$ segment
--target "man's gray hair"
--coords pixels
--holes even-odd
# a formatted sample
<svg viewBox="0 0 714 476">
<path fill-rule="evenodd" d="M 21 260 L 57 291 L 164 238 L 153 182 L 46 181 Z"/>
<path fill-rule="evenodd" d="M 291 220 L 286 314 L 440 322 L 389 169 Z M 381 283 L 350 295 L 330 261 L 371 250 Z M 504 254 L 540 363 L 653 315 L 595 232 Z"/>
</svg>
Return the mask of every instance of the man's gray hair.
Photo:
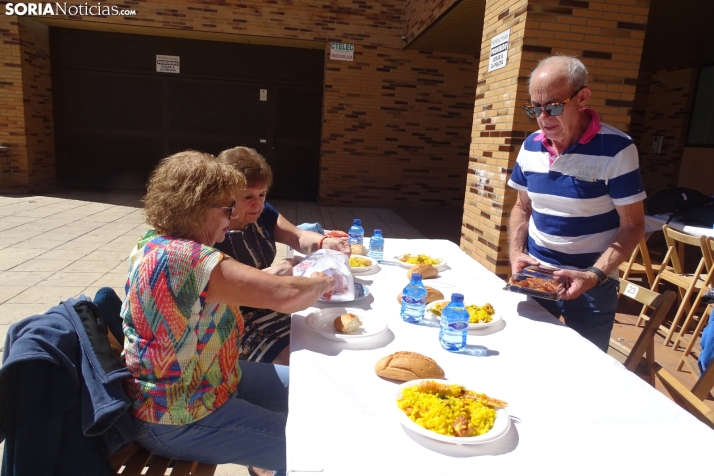
<svg viewBox="0 0 714 476">
<path fill-rule="evenodd" d="M 574 90 L 588 85 L 588 72 L 585 66 L 577 57 L 568 55 L 557 54 L 541 60 L 533 71 L 529 77 L 528 83 L 529 89 L 532 80 L 537 71 L 542 67 L 549 65 L 554 62 L 558 63 L 562 67 L 569 86 Z"/>
</svg>

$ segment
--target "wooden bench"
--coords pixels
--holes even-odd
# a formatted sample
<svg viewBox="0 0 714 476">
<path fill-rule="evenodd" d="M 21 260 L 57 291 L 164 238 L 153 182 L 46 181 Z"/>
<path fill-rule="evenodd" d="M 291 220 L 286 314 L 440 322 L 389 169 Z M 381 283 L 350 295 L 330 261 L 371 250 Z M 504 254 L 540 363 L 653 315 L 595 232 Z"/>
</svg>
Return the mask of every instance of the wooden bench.
<svg viewBox="0 0 714 476">
<path fill-rule="evenodd" d="M 215 474 L 218 465 L 167 459 L 153 454 L 147 450 L 134 443 L 132 443 L 121 450 L 109 456 L 109 463 L 118 475 L 129 476 L 140 476 L 144 475 L 157 476 L 164 476 L 169 474 L 173 476 L 211 476 Z"/>
</svg>

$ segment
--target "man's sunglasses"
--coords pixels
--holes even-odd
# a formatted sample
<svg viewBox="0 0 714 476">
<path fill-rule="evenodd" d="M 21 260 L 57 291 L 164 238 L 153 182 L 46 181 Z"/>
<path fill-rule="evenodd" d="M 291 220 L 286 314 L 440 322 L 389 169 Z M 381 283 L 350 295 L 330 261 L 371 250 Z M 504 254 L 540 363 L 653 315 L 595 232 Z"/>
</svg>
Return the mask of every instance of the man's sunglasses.
<svg viewBox="0 0 714 476">
<path fill-rule="evenodd" d="M 571 97 L 565 100 L 561 103 L 551 103 L 544 106 L 530 106 L 526 103 L 523 108 L 529 118 L 536 118 L 540 116 L 543 110 L 546 110 L 550 116 L 558 116 L 562 114 L 564 110 L 565 105 L 577 95 L 585 86 L 581 86 L 576 92 L 571 95 Z"/>
<path fill-rule="evenodd" d="M 236 203 L 234 200 L 231 205 L 226 207 L 227 206 L 212 206 L 209 208 L 218 209 L 223 209 L 228 211 L 228 218 L 231 219 L 233 215 L 235 209 Z"/>
</svg>

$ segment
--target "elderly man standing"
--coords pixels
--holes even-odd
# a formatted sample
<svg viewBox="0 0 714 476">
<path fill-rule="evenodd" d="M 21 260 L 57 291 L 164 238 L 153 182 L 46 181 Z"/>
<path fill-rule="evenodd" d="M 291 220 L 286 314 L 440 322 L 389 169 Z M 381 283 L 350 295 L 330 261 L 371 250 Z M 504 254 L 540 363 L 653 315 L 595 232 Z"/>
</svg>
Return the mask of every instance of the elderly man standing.
<svg viewBox="0 0 714 476">
<path fill-rule="evenodd" d="M 529 85 L 531 104 L 524 106 L 527 115 L 537 120 L 540 130 L 530 135 L 523 144 L 508 185 L 518 190 L 518 198 L 510 216 L 509 233 L 511 271 L 515 273 L 530 265 L 562 268 L 554 273 L 568 284 L 559 288 L 557 301 L 535 299 L 556 317 L 563 316 L 567 325 L 606 352 L 617 306 L 618 265 L 628 258 L 644 233 L 643 201 L 645 194 L 640 175 L 637 150 L 631 138 L 622 132 L 602 123 L 594 110 L 586 108 L 592 91 L 587 87 L 587 69 L 577 58 L 566 56 L 552 56 L 541 61 L 531 75 Z"/>
</svg>

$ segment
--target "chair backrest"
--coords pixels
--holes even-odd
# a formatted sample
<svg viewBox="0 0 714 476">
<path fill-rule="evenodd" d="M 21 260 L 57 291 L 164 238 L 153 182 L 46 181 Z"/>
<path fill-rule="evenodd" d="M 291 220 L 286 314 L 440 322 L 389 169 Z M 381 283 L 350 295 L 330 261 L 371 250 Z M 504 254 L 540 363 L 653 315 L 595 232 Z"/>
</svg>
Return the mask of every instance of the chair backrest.
<svg viewBox="0 0 714 476">
<path fill-rule="evenodd" d="M 701 250 L 702 256 L 706 270 L 711 269 L 712 263 L 712 257 L 708 247 L 706 236 L 693 236 L 674 229 L 665 224 L 663 230 L 668 249 L 667 255 L 671 257 L 673 267 L 675 272 L 679 274 L 684 274 L 683 262 L 679 252 L 679 243 L 697 247 Z M 666 265 L 665 260 L 662 265 Z"/>
<path fill-rule="evenodd" d="M 692 388 L 692 393 L 700 399 L 706 398 L 714 386 L 714 362 L 710 362 L 705 371 L 701 373 L 698 379 Z M 710 325 L 714 325 L 711 320 L 710 318 Z"/>
<path fill-rule="evenodd" d="M 648 283 L 651 285 L 654 279 L 654 272 L 648 248 L 646 243 L 646 239 L 643 237 L 633 251 L 628 261 L 621 264 L 619 268 L 623 273 L 621 277 L 623 279 L 628 279 L 631 273 L 635 273 L 640 274 L 644 273 L 647 277 Z M 638 266 L 637 260 L 637 256 L 641 256 L 642 264 Z"/>
<path fill-rule="evenodd" d="M 714 266 L 714 237 L 708 236 L 710 237 L 705 237 L 705 245 L 704 247 L 705 259 L 707 259 L 710 266 L 710 271 Z M 708 257 L 705 255 L 708 254 Z"/>
<path fill-rule="evenodd" d="M 652 364 L 656 375 L 672 398 L 676 403 L 714 430 L 714 411 L 700 400 L 690 391 L 672 374 L 656 362 Z"/>
<path fill-rule="evenodd" d="M 664 320 L 676 298 L 676 293 L 670 290 L 666 290 L 661 294 L 637 285 L 626 280 L 620 278 L 619 289 L 621 296 L 625 296 L 651 308 L 652 312 L 641 333 L 628 355 L 625 362 L 625 367 L 634 372 L 646 352 L 648 362 L 654 362 L 654 335 Z"/>
</svg>

